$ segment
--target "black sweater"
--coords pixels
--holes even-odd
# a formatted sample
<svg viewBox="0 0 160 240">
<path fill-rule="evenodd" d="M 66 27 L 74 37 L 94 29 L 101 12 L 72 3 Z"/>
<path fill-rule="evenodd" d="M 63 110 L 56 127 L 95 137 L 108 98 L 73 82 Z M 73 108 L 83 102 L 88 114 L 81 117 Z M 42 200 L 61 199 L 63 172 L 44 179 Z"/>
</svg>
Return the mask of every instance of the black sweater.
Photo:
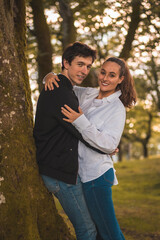
<svg viewBox="0 0 160 240">
<path fill-rule="evenodd" d="M 80 133 L 74 128 L 72 124 L 68 123 L 63 120 L 64 116 L 61 112 L 61 108 L 65 103 L 69 106 L 74 110 L 78 112 L 78 107 L 79 105 L 78 100 L 73 91 L 71 83 L 64 75 L 60 74 L 59 77 L 60 81 L 59 84 L 59 88 L 54 87 L 54 91 L 45 90 L 43 89 L 39 97 L 36 114 L 34 130 L 33 133 L 35 140 L 37 152 L 36 151 L 37 161 L 38 165 L 40 174 L 42 174 L 70 184 L 76 184 L 76 180 L 78 171 L 78 140 L 80 140 L 88 146 L 91 146 L 84 141 Z"/>
</svg>

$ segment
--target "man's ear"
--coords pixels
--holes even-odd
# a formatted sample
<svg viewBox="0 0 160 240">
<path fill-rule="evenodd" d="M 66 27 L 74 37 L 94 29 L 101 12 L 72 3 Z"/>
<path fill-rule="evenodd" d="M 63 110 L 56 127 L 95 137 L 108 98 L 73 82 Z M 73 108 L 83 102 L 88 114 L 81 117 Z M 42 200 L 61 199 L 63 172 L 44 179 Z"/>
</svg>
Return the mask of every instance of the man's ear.
<svg viewBox="0 0 160 240">
<path fill-rule="evenodd" d="M 65 58 L 63 61 L 63 62 L 64 67 L 67 71 L 69 63 L 68 62 Z"/>
</svg>

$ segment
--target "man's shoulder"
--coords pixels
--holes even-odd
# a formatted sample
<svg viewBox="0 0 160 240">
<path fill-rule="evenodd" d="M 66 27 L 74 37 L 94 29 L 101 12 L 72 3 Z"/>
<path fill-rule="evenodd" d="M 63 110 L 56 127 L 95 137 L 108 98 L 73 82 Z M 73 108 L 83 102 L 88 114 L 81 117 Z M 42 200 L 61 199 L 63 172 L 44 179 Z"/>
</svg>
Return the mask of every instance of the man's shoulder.
<svg viewBox="0 0 160 240">
<path fill-rule="evenodd" d="M 58 74 L 58 78 L 61 80 L 57 83 L 59 84 L 59 88 L 68 88 L 68 90 L 73 90 L 73 87 L 70 81 L 66 76 L 62 74 Z"/>
<path fill-rule="evenodd" d="M 54 89 L 52 90 L 48 90 L 50 89 L 45 90 L 44 87 L 41 92 L 39 97 L 42 98 L 51 98 L 57 95 L 57 94 L 61 94 L 62 90 L 63 92 L 66 87 L 65 85 L 65 81 L 62 77 L 62 80 L 60 77 L 60 81 L 58 83 L 59 87 L 57 88 L 53 83 Z"/>
</svg>

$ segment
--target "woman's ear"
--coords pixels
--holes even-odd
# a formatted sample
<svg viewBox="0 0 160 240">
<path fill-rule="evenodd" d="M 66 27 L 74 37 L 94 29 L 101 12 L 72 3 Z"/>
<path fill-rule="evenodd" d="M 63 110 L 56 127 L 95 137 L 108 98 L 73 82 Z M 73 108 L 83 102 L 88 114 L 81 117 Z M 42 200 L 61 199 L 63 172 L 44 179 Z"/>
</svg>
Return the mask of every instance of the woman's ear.
<svg viewBox="0 0 160 240">
<path fill-rule="evenodd" d="M 119 78 L 119 84 L 124 80 L 124 76 L 120 77 L 122 78 Z"/>
</svg>

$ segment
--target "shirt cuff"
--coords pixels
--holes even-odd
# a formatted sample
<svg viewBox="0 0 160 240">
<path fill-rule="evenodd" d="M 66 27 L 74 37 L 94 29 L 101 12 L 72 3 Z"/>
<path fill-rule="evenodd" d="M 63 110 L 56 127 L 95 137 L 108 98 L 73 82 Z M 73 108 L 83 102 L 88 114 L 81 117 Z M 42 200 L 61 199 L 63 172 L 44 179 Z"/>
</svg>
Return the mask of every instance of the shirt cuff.
<svg viewBox="0 0 160 240">
<path fill-rule="evenodd" d="M 45 79 L 48 74 L 43 78 L 42 83 L 45 84 Z M 54 73 L 55 72 L 49 72 L 53 74 L 54 75 L 58 75 Z"/>
<path fill-rule="evenodd" d="M 72 125 L 75 126 L 80 133 L 84 130 L 89 126 L 91 125 L 89 121 L 85 116 L 83 113 L 81 116 L 77 118 L 73 123 L 72 121 Z"/>
</svg>

